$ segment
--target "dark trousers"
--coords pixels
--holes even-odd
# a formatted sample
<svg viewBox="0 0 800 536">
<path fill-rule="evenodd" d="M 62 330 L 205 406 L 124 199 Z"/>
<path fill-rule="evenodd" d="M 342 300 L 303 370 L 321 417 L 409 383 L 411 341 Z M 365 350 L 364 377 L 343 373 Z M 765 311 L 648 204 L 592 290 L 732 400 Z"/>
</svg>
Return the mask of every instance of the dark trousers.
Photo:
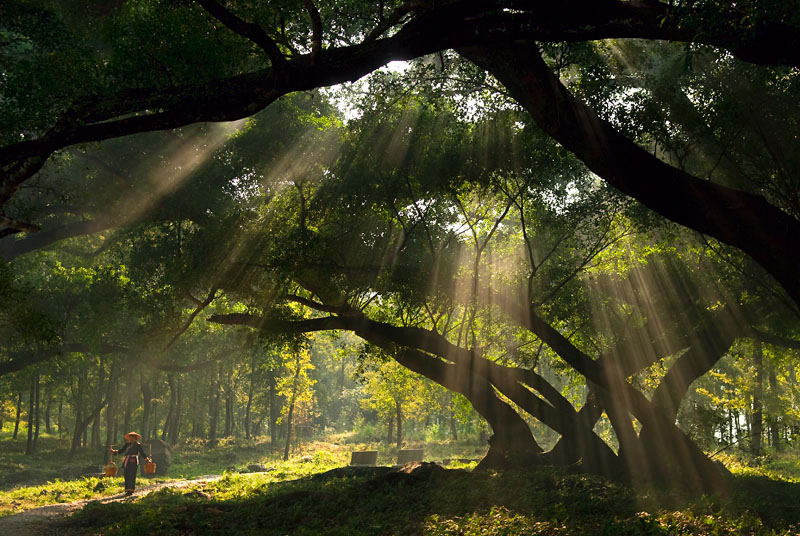
<svg viewBox="0 0 800 536">
<path fill-rule="evenodd" d="M 125 490 L 135 490 L 136 475 L 137 476 L 138 463 L 134 462 L 133 460 L 129 460 L 124 467 L 124 472 Z"/>
</svg>

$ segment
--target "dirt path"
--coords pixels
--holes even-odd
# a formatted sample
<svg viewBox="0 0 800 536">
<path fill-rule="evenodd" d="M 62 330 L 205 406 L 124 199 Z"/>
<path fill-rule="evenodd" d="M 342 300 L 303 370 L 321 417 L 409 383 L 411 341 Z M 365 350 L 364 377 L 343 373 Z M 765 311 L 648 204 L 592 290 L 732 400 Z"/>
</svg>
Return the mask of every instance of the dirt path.
<svg viewBox="0 0 800 536">
<path fill-rule="evenodd" d="M 222 475 L 211 475 L 192 479 L 167 482 L 139 487 L 132 495 L 121 494 L 93 499 L 87 499 L 39 507 L 6 517 L 0 518 L 0 535 L 9 536 L 30 536 L 61 535 L 70 534 L 58 525 L 75 511 L 82 508 L 91 501 L 98 501 L 103 503 L 135 501 L 145 495 L 164 488 L 182 488 L 213 481 L 219 479 Z"/>
</svg>

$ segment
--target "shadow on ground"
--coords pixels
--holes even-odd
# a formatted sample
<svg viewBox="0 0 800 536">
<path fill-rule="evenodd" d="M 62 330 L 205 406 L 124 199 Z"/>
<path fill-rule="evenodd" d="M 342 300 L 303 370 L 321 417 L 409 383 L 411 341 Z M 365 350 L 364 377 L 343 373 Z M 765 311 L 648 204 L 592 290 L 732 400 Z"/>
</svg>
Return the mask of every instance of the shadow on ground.
<svg viewBox="0 0 800 536">
<path fill-rule="evenodd" d="M 90 504 L 69 521 L 70 528 L 95 533 L 127 535 L 156 534 L 403 534 L 460 535 L 483 534 L 796 534 L 800 528 L 800 485 L 759 478 L 733 478 L 730 493 L 724 497 L 690 497 L 654 489 L 634 491 L 623 485 L 575 472 L 542 468 L 502 473 L 447 470 L 433 464 L 418 464 L 393 471 L 387 468 L 340 468 L 299 480 L 244 487 L 235 477 L 189 491 L 165 489 L 134 503 Z"/>
</svg>

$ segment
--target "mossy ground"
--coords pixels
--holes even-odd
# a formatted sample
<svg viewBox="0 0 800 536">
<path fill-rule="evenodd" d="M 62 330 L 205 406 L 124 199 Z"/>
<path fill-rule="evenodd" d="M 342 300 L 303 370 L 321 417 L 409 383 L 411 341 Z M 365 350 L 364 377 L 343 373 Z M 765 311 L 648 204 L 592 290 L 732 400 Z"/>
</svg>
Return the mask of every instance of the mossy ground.
<svg viewBox="0 0 800 536">
<path fill-rule="evenodd" d="M 540 468 L 527 471 L 491 472 L 468 471 L 475 463 L 461 465 L 467 469 L 432 470 L 421 477 L 405 476 L 394 478 L 329 470 L 346 465 L 350 451 L 375 445 L 354 445 L 338 441 L 305 444 L 287 463 L 279 461 L 280 451 L 260 442 L 225 441 L 213 448 L 201 442 L 190 442 L 175 450 L 175 476 L 189 477 L 220 472 L 231 466 L 238 470 L 253 462 L 264 463 L 275 470 L 266 473 L 246 474 L 227 472 L 220 480 L 188 488 L 159 490 L 134 502 L 101 504 L 93 502 L 68 521 L 64 529 L 74 533 L 111 535 L 258 534 L 424 534 L 428 535 L 613 534 L 645 535 L 800 534 L 800 465 L 797 454 L 772 455 L 751 466 L 732 456 L 723 459 L 737 474 L 725 496 L 693 496 L 655 489 L 636 489 L 574 471 Z M 104 494 L 91 492 L 91 478 L 0 490 L 0 510 L 12 499 L 26 502 L 27 506 Z M 474 443 L 426 445 L 426 459 L 477 457 Z M 0 441 L 0 464 L 11 463 L 13 456 L 6 451 L 7 441 Z M 396 452 L 383 448 L 381 463 L 389 463 Z M 37 469 L 45 474 L 47 464 L 43 462 Z M 112 480 L 111 492 L 121 491 Z"/>
</svg>

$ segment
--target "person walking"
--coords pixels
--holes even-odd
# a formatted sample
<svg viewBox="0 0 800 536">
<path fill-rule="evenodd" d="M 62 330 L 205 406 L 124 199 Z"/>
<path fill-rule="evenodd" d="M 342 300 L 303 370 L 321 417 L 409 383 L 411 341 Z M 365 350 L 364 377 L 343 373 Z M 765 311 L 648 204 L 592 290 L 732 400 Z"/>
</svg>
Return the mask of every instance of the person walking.
<svg viewBox="0 0 800 536">
<path fill-rule="evenodd" d="M 126 495 L 130 495 L 134 492 L 138 466 L 139 462 L 139 456 L 149 459 L 146 455 L 140 442 L 142 436 L 135 432 L 129 432 L 123 436 L 126 442 L 123 446 L 118 449 L 110 447 L 110 451 L 114 454 L 124 454 L 123 467 L 123 471 Z"/>
</svg>

